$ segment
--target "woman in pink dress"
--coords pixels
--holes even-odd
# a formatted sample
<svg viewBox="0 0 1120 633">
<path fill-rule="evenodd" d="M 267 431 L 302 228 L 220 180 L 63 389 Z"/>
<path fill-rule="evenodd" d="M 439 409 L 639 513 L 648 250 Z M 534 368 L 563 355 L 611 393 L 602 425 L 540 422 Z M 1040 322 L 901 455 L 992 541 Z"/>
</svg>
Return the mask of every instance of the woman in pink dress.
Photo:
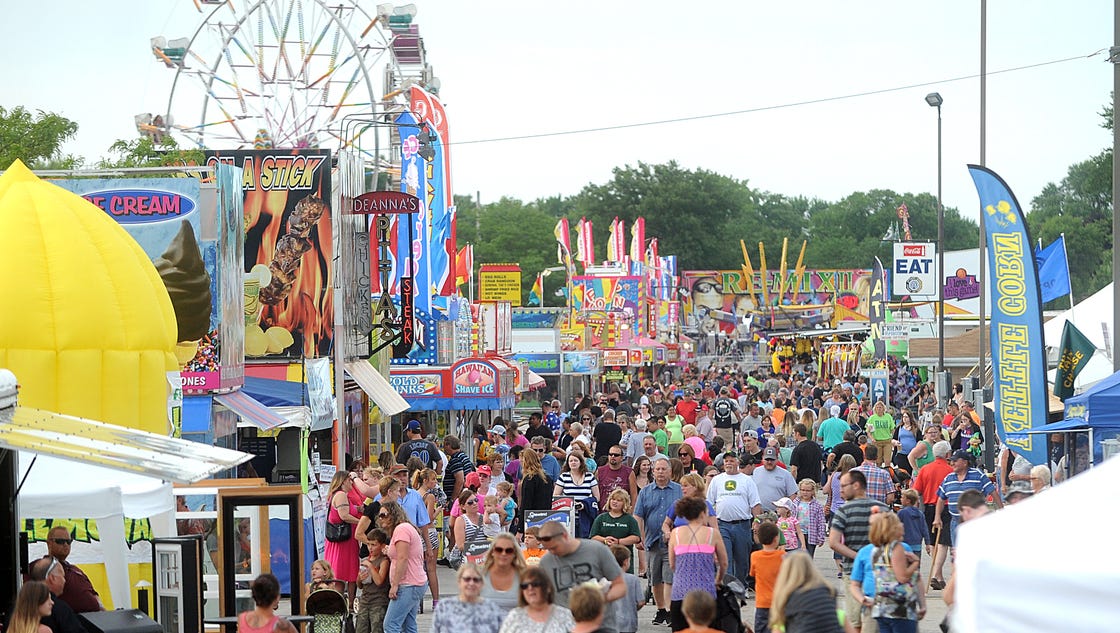
<svg viewBox="0 0 1120 633">
<path fill-rule="evenodd" d="M 331 564 L 337 580 L 345 581 L 350 605 L 354 602 L 359 564 L 359 544 L 353 533 L 361 517 L 361 507 L 349 498 L 353 485 L 348 472 L 342 471 L 336 473 L 332 479 L 328 494 L 330 505 L 327 517 L 328 522 L 334 524 L 347 523 L 351 524 L 351 537 L 343 542 L 326 541 L 323 558 Z"/>
</svg>

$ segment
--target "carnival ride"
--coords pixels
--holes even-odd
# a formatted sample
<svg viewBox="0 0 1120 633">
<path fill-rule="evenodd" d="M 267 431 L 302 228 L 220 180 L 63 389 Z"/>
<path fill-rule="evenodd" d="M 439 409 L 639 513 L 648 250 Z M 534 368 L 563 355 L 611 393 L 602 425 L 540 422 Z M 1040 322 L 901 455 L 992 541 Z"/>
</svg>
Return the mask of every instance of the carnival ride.
<svg viewBox="0 0 1120 633">
<path fill-rule="evenodd" d="M 356 135 L 347 135 L 343 121 L 347 117 L 384 115 L 386 120 L 407 109 L 408 88 L 415 84 L 437 94 L 439 80 L 433 76 L 415 18 L 416 6 L 380 4 L 371 12 L 360 0 L 194 0 L 195 5 L 205 17 L 191 36 L 171 39 L 162 36 L 151 38 L 151 53 L 175 74 L 165 113 L 136 115 L 137 131 L 157 141 L 168 135 L 178 136 L 199 148 L 214 149 L 323 148 L 338 149 L 355 146 L 362 133 L 374 134 L 373 150 L 365 153 L 374 157 L 382 146 L 377 126 L 364 128 Z"/>
</svg>

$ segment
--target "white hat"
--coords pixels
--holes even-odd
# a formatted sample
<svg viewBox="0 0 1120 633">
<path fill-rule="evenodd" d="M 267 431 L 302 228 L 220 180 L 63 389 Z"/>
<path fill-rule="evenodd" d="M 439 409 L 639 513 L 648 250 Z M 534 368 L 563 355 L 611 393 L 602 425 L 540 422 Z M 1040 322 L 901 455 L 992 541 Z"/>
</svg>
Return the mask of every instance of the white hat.
<svg viewBox="0 0 1120 633">
<path fill-rule="evenodd" d="M 506 431 L 505 427 L 501 425 L 496 425 L 490 429 L 491 433 L 499 435 L 505 435 Z"/>
</svg>

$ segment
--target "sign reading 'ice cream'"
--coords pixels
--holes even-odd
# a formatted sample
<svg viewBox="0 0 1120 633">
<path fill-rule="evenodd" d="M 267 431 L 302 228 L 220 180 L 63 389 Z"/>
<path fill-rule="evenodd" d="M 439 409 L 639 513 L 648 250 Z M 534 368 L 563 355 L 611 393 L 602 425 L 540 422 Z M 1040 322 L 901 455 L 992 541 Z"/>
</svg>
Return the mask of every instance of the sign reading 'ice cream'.
<svg viewBox="0 0 1120 633">
<path fill-rule="evenodd" d="M 100 208 L 123 224 L 135 223 L 158 222 L 178 218 L 190 213 L 195 209 L 195 201 L 188 197 L 172 192 L 134 189 L 99 191 L 85 194 L 81 196 Z"/>
</svg>

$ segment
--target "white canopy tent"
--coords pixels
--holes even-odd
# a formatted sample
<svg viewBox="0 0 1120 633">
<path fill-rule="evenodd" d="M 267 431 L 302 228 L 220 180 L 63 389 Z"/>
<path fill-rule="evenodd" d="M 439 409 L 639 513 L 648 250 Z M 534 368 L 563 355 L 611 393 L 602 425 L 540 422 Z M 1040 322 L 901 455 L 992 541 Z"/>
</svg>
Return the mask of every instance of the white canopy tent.
<svg viewBox="0 0 1120 633">
<path fill-rule="evenodd" d="M 1011 633 L 1063 631 L 1107 631 L 1118 629 L 1116 590 L 1120 585 L 1120 550 L 1105 540 L 1062 536 L 1060 531 L 1074 527 L 1066 517 L 1076 517 L 1076 524 L 1088 527 L 1091 534 L 1104 535 L 1116 516 L 1114 486 L 1120 475 L 1120 459 L 1113 458 L 1043 493 L 988 516 L 961 526 L 957 551 L 957 588 L 953 630 L 964 633 Z M 1063 546 L 1053 547 L 1056 536 Z"/>
<path fill-rule="evenodd" d="M 94 560 L 82 560 L 79 552 L 75 551 L 68 560 L 74 563 L 104 563 L 113 605 L 118 608 L 131 606 L 131 594 L 128 564 L 128 547 L 124 531 L 125 517 L 136 519 L 150 518 L 154 536 L 172 536 L 175 504 L 171 483 L 147 476 L 31 453 L 19 452 L 19 477 L 24 483 L 18 498 L 18 515 L 20 519 L 63 517 L 96 519 L 102 556 Z"/>
</svg>

